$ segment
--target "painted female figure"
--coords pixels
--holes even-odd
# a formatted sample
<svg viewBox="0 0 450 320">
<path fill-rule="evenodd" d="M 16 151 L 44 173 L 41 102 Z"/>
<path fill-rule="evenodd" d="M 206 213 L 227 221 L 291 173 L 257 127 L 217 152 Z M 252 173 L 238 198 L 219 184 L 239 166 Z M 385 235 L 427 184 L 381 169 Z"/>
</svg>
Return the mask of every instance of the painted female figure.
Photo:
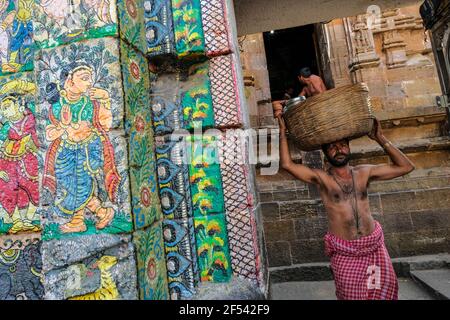
<svg viewBox="0 0 450 320">
<path fill-rule="evenodd" d="M 71 217 L 70 222 L 60 226 L 60 231 L 64 233 L 83 232 L 87 230 L 85 219 L 86 210 L 92 212 L 98 219 L 95 226 L 97 230 L 103 229 L 110 224 L 114 216 L 114 208 L 104 206 L 98 196 L 98 187 L 96 183 L 98 176 L 103 177 L 106 190 L 110 201 L 114 203 L 116 199 L 118 187 L 121 179 L 117 171 L 114 156 L 113 148 L 106 132 L 110 130 L 112 122 L 111 103 L 109 93 L 105 90 L 93 87 L 93 71 L 91 67 L 85 64 L 74 64 L 67 70 L 62 72 L 61 81 L 64 89 L 59 91 L 55 84 L 48 84 L 47 89 L 47 99 L 51 104 L 49 115 L 49 123 L 46 128 L 46 139 L 52 142 L 47 153 L 45 162 L 43 186 L 56 195 L 54 206 L 57 214 L 64 217 Z"/>
</svg>

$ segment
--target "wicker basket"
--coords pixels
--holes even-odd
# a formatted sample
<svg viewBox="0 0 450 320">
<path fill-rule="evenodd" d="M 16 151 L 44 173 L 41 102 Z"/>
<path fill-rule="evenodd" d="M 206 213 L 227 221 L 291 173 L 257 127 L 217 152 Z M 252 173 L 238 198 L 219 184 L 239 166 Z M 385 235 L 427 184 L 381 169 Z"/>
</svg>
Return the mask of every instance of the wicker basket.
<svg viewBox="0 0 450 320">
<path fill-rule="evenodd" d="M 284 115 L 285 122 L 290 134 L 294 139 L 301 150 L 309 151 L 320 149 L 322 145 L 346 138 L 351 139 L 358 138 L 368 134 L 372 130 L 374 123 L 374 117 L 372 113 L 368 87 L 363 82 L 355 85 L 349 85 L 329 90 L 319 95 L 312 97 L 289 108 Z"/>
</svg>

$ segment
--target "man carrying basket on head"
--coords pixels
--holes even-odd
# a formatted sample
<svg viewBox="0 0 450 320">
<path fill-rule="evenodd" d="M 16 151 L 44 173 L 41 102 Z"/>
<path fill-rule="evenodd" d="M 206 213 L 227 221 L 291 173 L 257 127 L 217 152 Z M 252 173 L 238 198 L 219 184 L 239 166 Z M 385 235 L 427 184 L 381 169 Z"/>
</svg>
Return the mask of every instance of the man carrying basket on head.
<svg viewBox="0 0 450 320">
<path fill-rule="evenodd" d="M 274 116 L 279 120 L 280 132 L 280 163 L 283 168 L 300 180 L 318 186 L 322 200 L 328 216 L 328 233 L 324 236 L 326 253 L 330 258 L 335 281 L 337 298 L 345 300 L 398 300 L 398 282 L 388 253 L 384 243 L 384 237 L 382 229 L 379 223 L 373 219 L 369 208 L 368 187 L 372 181 L 393 179 L 409 173 L 415 169 L 414 165 L 402 152 L 386 139 L 382 132 L 380 123 L 376 118 L 373 130 L 367 135 L 379 144 L 390 157 L 393 164 L 349 166 L 350 153 L 349 140 L 338 141 L 322 146 L 322 150 L 331 166 L 327 171 L 320 169 L 312 169 L 306 166 L 294 163 L 291 159 L 286 135 L 286 127 L 282 114 L 282 102 L 273 102 Z"/>
</svg>

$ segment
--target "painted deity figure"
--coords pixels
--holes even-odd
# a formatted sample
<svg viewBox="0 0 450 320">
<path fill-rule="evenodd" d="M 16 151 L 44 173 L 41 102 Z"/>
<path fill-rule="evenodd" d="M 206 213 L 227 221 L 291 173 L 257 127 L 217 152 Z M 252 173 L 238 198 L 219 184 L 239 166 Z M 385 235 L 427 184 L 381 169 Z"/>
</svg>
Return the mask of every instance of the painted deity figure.
<svg viewBox="0 0 450 320">
<path fill-rule="evenodd" d="M 46 155 L 44 172 L 43 187 L 49 190 L 52 194 L 56 194 L 54 208 L 57 214 L 61 216 L 71 218 L 69 222 L 60 226 L 60 231 L 64 233 L 83 232 L 87 230 L 85 222 L 85 215 L 88 209 L 98 218 L 95 226 L 97 230 L 103 229 L 110 224 L 114 216 L 114 209 L 106 206 L 98 197 L 98 191 L 97 178 L 103 177 L 106 191 L 111 202 L 114 203 L 117 196 L 117 190 L 121 179 L 117 171 L 114 156 L 113 147 L 107 135 L 112 123 L 111 102 L 109 93 L 105 90 L 93 86 L 93 69 L 85 64 L 72 64 L 68 70 L 64 70 L 61 75 L 61 82 L 63 89 L 59 90 L 59 86 L 54 83 L 47 85 L 47 99 L 51 106 L 49 113 L 49 122 L 46 128 L 46 138 L 51 144 Z"/>
<path fill-rule="evenodd" d="M 11 233 L 40 231 L 40 227 L 33 224 L 35 214 L 39 199 L 37 147 L 38 141 L 35 129 L 35 119 L 33 114 L 17 94 L 26 92 L 33 93 L 37 90 L 33 83 L 22 80 L 13 80 L 2 87 L 1 94 L 7 91 L 16 93 L 6 94 L 1 101 L 0 110 L 0 117 L 2 121 L 0 128 L 0 205 L 12 219 L 13 225 L 7 232 Z"/>
<path fill-rule="evenodd" d="M 80 10 L 81 5 L 86 10 L 92 10 L 96 15 L 99 20 L 106 24 L 114 23 L 112 18 L 115 8 L 115 2 L 110 0 L 40 0 L 39 5 L 48 17 L 57 22 L 59 25 L 70 24 L 70 16 L 77 14 Z M 74 23 L 78 23 L 81 21 L 74 21 Z"/>
<path fill-rule="evenodd" d="M 84 0 L 85 5 L 86 7 L 95 11 L 97 16 L 99 20 L 106 24 L 110 24 L 114 23 L 113 19 L 113 15 L 115 2 L 111 0 Z"/>
<path fill-rule="evenodd" d="M 21 66 L 25 64 L 30 57 L 30 51 L 33 43 L 32 36 L 33 31 L 32 20 L 32 9 L 34 4 L 34 0 L 0 0 L 0 17 L 1 21 L 0 28 L 0 55 L 2 71 L 5 72 L 17 72 Z"/>
</svg>

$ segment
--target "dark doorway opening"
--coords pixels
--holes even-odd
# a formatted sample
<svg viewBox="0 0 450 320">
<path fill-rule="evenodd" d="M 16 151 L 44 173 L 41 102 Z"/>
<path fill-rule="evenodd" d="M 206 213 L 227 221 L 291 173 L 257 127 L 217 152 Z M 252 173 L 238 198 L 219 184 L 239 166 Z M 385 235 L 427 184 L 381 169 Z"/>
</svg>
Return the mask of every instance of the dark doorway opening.
<svg viewBox="0 0 450 320">
<path fill-rule="evenodd" d="M 304 26 L 268 32 L 263 33 L 269 75 L 272 100 L 276 100 L 283 99 L 285 91 L 289 88 L 293 88 L 293 96 L 297 96 L 303 87 L 298 80 L 298 73 L 302 67 L 309 67 L 314 74 L 321 75 L 321 70 L 317 60 L 315 26 L 313 24 Z"/>
</svg>

